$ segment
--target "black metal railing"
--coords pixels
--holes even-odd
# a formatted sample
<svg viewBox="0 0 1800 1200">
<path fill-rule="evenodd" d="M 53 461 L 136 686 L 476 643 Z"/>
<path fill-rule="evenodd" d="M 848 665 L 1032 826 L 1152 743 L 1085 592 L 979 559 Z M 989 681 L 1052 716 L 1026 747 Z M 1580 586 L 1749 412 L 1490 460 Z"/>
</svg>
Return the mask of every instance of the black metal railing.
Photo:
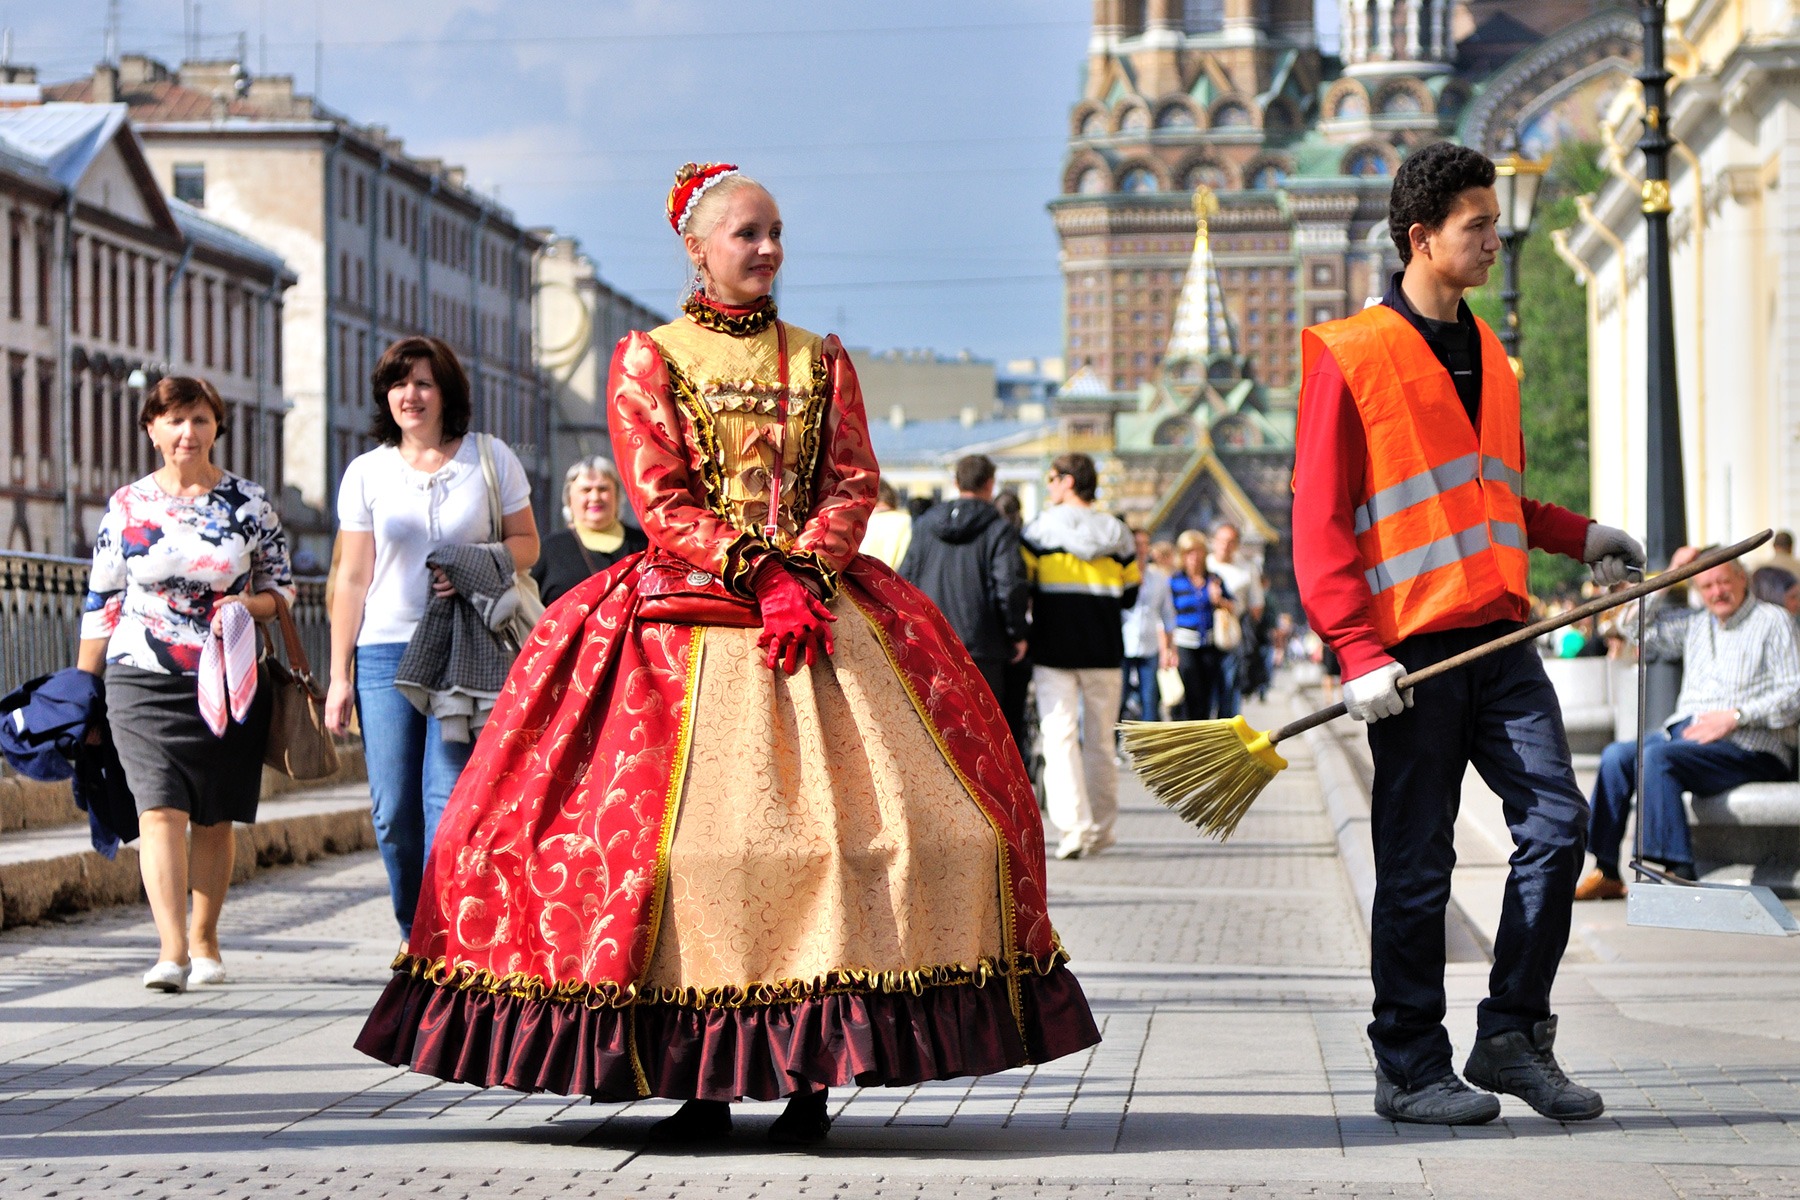
<svg viewBox="0 0 1800 1200">
<path fill-rule="evenodd" d="M 20 552 L 0 552 L 0 695 L 11 691 L 28 680 L 75 664 L 90 563 L 86 560 Z M 298 630 L 316 676 L 322 685 L 329 681 L 329 624 L 324 601 L 324 577 L 297 578 L 297 598 L 292 608 Z"/>
</svg>

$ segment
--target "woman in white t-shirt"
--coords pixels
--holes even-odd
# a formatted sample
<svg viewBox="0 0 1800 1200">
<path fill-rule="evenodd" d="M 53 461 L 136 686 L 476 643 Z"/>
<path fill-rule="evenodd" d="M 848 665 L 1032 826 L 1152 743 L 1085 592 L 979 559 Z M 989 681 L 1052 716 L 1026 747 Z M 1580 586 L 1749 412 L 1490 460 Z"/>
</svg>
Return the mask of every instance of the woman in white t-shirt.
<svg viewBox="0 0 1800 1200">
<path fill-rule="evenodd" d="M 341 552 L 331 610 L 332 671 L 325 718 L 334 734 L 345 731 L 353 703 L 360 719 L 378 844 L 388 873 L 394 909 L 403 936 L 409 936 L 424 865 L 447 800 L 472 749 L 472 742 L 447 741 L 437 720 L 419 712 L 394 685 L 395 671 L 431 596 L 452 593 L 448 580 L 427 568 L 425 558 L 443 545 L 486 543 L 491 537 L 490 502 L 477 437 L 467 435 L 471 414 L 468 380 L 451 347 L 435 337 L 410 337 L 390 345 L 374 369 L 374 435 L 381 444 L 348 464 L 339 488 L 338 505 Z M 492 450 L 499 479 L 504 543 L 519 570 L 532 566 L 540 552 L 527 477 L 514 452 L 496 440 Z"/>
</svg>

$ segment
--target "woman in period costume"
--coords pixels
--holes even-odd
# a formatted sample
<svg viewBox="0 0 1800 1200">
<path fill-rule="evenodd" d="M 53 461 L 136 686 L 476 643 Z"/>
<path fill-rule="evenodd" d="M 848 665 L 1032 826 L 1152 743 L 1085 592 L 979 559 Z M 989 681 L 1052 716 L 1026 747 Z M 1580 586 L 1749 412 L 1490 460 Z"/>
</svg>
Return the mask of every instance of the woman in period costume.
<svg viewBox="0 0 1800 1200">
<path fill-rule="evenodd" d="M 826 1135 L 828 1086 L 907 1085 L 1046 1061 L 1093 1045 L 1099 1034 L 1047 916 L 1042 828 L 1031 788 L 992 694 L 936 608 L 883 564 L 857 553 L 878 476 L 854 369 L 840 343 L 779 322 L 768 294 L 782 259 L 779 213 L 769 193 L 728 165 L 687 166 L 670 197 L 669 216 L 695 264 L 700 287 L 677 322 L 623 339 L 613 359 L 610 390 L 614 457 L 652 547 L 579 584 L 550 609 L 521 655 L 442 821 L 408 947 L 357 1043 L 372 1056 L 446 1079 L 621 1100 L 657 1095 L 689 1101 L 652 1132 L 661 1141 L 703 1141 L 729 1132 L 731 1100 L 791 1098 L 769 1135 L 791 1145 Z"/>
</svg>

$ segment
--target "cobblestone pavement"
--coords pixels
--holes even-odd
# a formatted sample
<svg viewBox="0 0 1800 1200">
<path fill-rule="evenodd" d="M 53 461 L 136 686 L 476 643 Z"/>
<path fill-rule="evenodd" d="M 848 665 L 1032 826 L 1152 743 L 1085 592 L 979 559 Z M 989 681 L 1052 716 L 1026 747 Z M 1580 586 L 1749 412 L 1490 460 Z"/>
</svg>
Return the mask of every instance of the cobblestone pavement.
<svg viewBox="0 0 1800 1200">
<path fill-rule="evenodd" d="M 676 1106 L 663 1100 L 616 1106 L 444 1084 L 363 1059 L 349 1049 L 396 946 L 381 867 L 372 853 L 274 872 L 234 891 L 225 919 L 231 986 L 164 998 L 136 985 L 155 947 L 146 913 L 128 908 L 0 933 L 0 1197 L 917 1197 L 1478 1197 L 1499 1196 L 1800 1197 L 1800 945 L 1765 939 L 1672 935 L 1624 927 L 1618 905 L 1584 908 L 1577 928 L 1590 952 L 1565 968 L 1558 990 L 1565 1064 L 1608 1097 L 1607 1117 L 1578 1127 L 1544 1121 L 1509 1099 L 1503 1120 L 1474 1130 L 1398 1127 L 1373 1116 L 1365 936 L 1308 760 L 1298 751 L 1228 844 L 1202 842 L 1128 784 L 1116 848 L 1094 859 L 1050 865 L 1054 917 L 1105 1030 L 1101 1046 L 1057 1063 L 973 1081 L 833 1093 L 836 1124 L 827 1146 L 811 1153 L 771 1151 L 761 1138 L 776 1105 L 741 1105 L 732 1144 L 709 1153 L 646 1152 L 643 1131 Z M 1476 963 L 1451 967 L 1451 1034 L 1466 1051 L 1486 968 Z M 1250 715 L 1263 723 L 1287 710 L 1285 701 Z"/>
</svg>

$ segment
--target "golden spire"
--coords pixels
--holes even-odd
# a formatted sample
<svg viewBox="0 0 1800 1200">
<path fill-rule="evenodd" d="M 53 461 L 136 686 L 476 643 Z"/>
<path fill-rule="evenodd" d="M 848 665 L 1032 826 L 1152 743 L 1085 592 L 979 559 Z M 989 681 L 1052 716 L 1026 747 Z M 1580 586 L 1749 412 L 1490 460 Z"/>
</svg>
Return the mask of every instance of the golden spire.
<svg viewBox="0 0 1800 1200">
<path fill-rule="evenodd" d="M 1198 241 L 1205 242 L 1209 237 L 1209 221 L 1220 211 L 1220 204 L 1214 189 L 1205 184 L 1198 184 L 1193 195 L 1193 207 L 1196 219 Z"/>
</svg>

